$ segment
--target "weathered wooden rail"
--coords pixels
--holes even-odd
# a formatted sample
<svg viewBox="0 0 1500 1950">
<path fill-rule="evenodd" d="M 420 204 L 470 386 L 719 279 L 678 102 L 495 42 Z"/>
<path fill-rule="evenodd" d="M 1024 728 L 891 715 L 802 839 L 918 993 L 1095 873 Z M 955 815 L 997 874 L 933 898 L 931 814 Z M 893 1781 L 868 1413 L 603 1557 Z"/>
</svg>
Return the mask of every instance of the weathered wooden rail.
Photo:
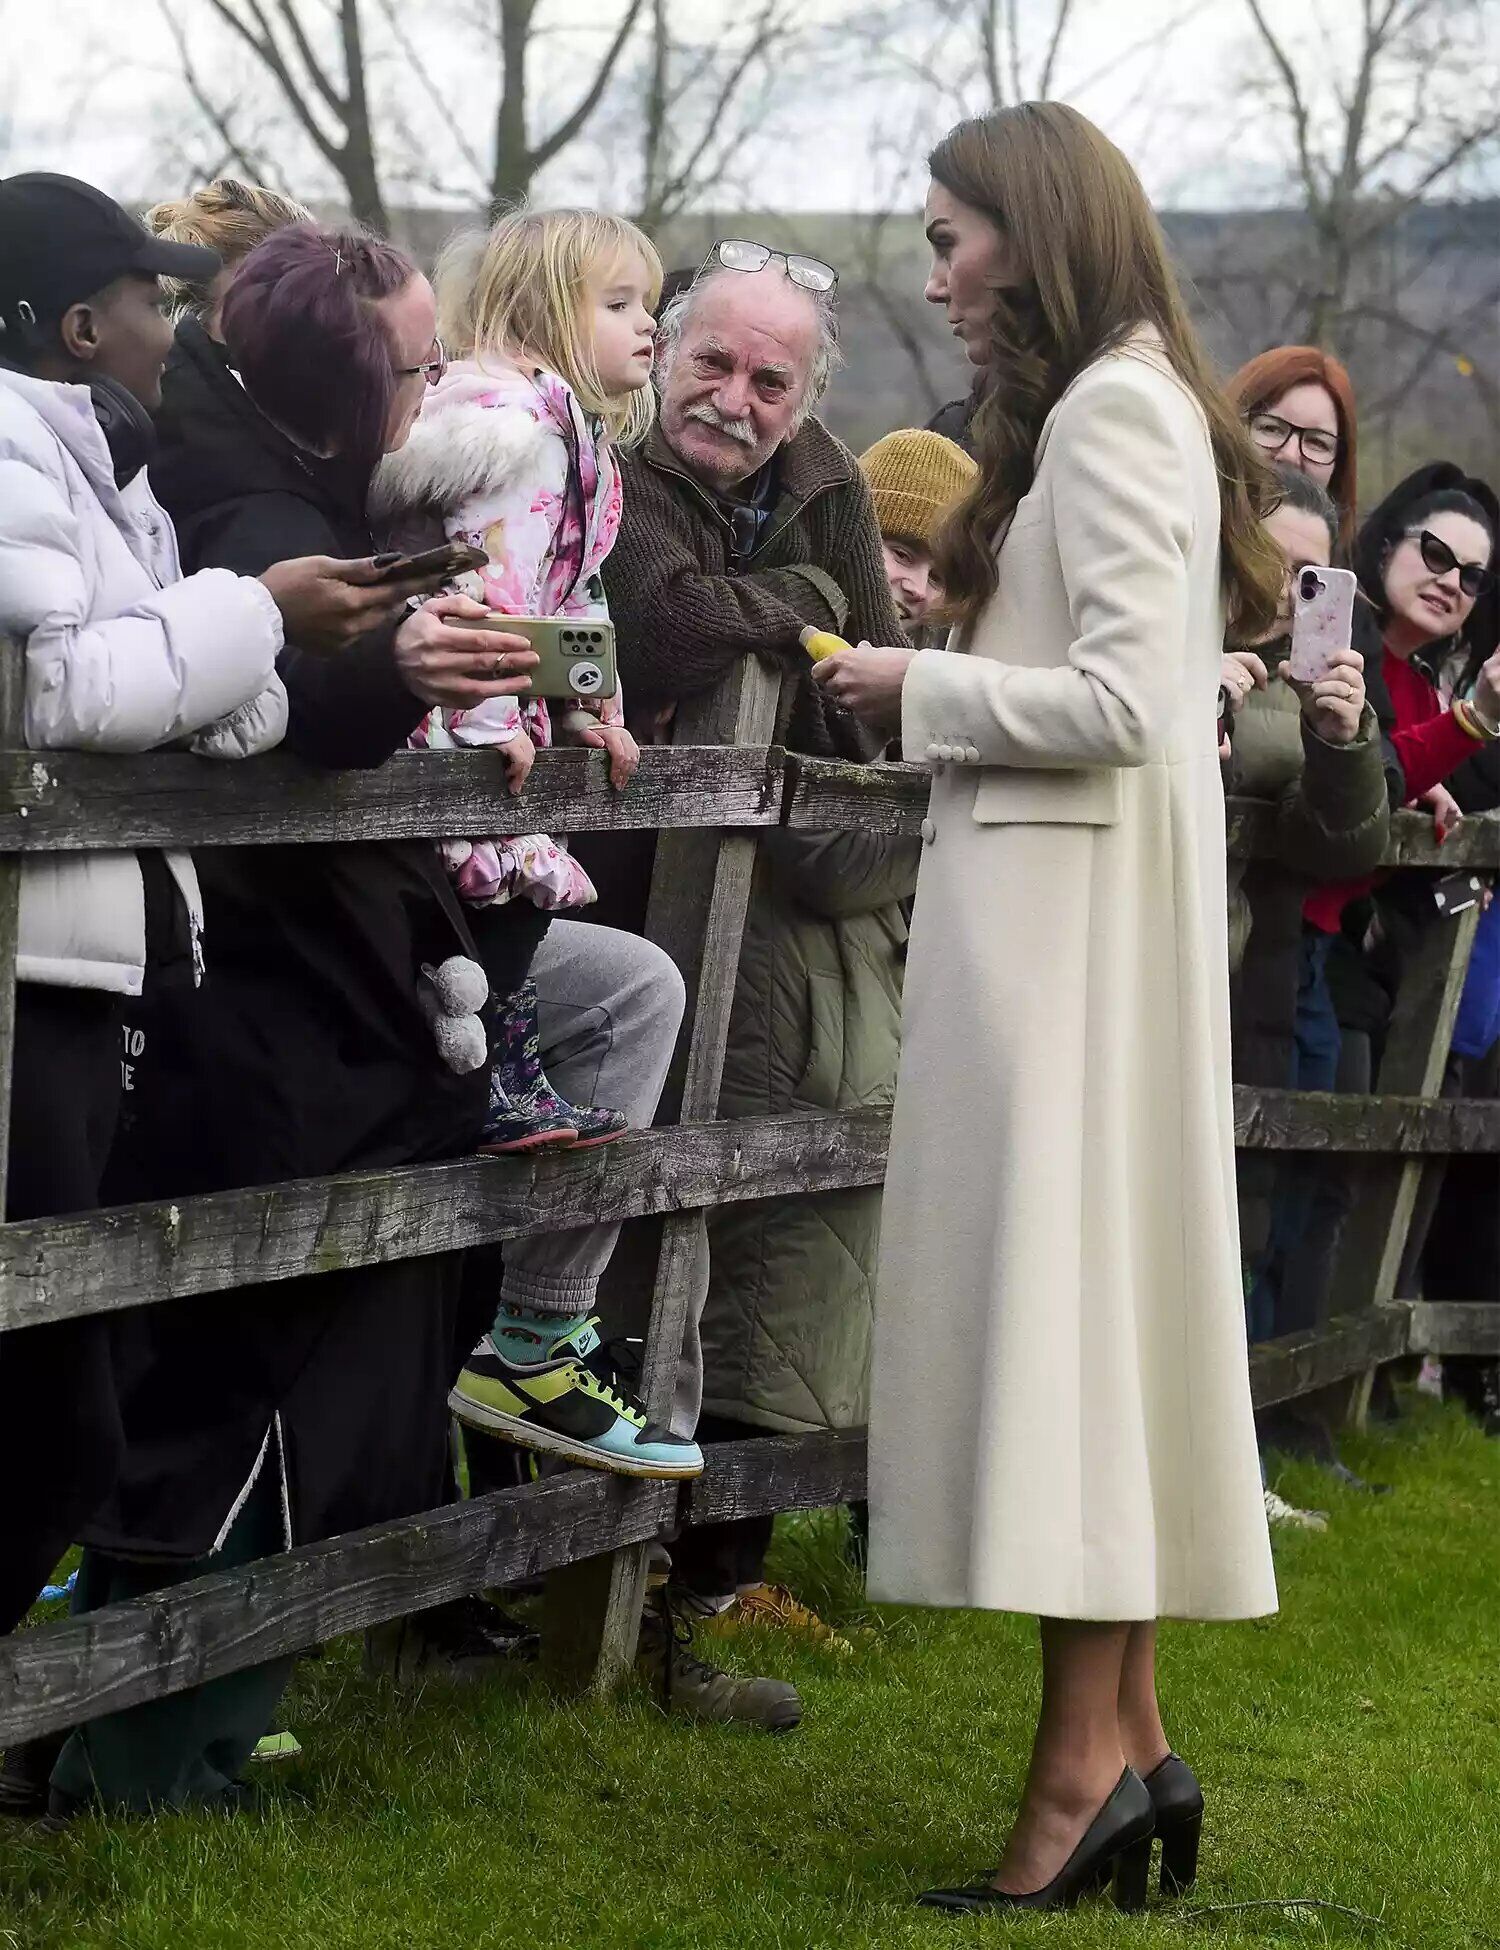
<svg viewBox="0 0 1500 1950">
<path fill-rule="evenodd" d="M 678 1121 L 599 1150 L 527 1162 L 476 1157 L 0 1226 L 0 1335 L 40 1322 L 158 1304 L 323 1270 L 486 1244 L 601 1219 L 659 1216 L 664 1222 L 641 1383 L 652 1412 L 665 1413 L 708 1208 L 732 1201 L 880 1183 L 889 1116 L 874 1110 L 722 1122 L 715 1118 L 733 985 L 759 829 L 774 825 L 913 833 L 923 819 L 928 779 L 918 767 L 847 765 L 792 756 L 774 744 L 776 682 L 756 664 L 682 718 L 676 747 L 650 749 L 626 794 L 610 792 L 601 754 L 544 752 L 521 798 L 507 799 L 491 753 L 401 754 L 376 771 L 329 775 L 277 754 L 230 768 L 172 753 L 134 759 L 20 751 L 15 657 L 0 655 L 0 1168 L 7 1136 L 17 871 L 26 852 L 174 844 L 205 846 L 430 836 L 491 829 L 661 829 L 648 930 L 683 968 L 692 1004 L 663 1112 Z M 852 1500 L 865 1490 L 862 1432 L 715 1446 L 703 1479 L 684 1487 L 571 1473 L 330 1540 L 0 1642 L 0 1745 L 182 1688 L 479 1588 L 549 1573 L 548 1666 L 562 1684 L 605 1687 L 619 1674 L 633 1644 L 647 1544 L 676 1525 Z M 1397 1035 L 1405 1094 L 1358 1098 L 1237 1090 L 1236 1141 L 1247 1149 L 1381 1158 L 1392 1190 L 1375 1211 L 1359 1210 L 1367 1282 L 1319 1332 L 1262 1345 L 1250 1357 L 1255 1398 L 1262 1406 L 1319 1391 L 1410 1351 L 1500 1352 L 1500 1307 L 1396 1301 L 1390 1289 L 1420 1161 L 1459 1151 L 1500 1152 L 1500 1104 L 1436 1098 L 1470 931 L 1440 935 Z M 1439 852 L 1427 819 L 1403 814 L 1394 823 L 1391 865 L 1500 869 L 1500 821 L 1468 820 Z M 1240 802 L 1231 807 L 1230 851 L 1253 858 L 1273 844 L 1271 808 Z"/>
<path fill-rule="evenodd" d="M 610 1147 L 535 1159 L 474 1157 L 436 1164 L 307 1180 L 0 1227 L 0 1330 L 127 1309 L 301 1275 L 487 1244 L 603 1220 L 671 1214 L 796 1192 L 827 1191 L 878 1184 L 883 1178 L 890 1113 L 878 1108 L 676 1126 L 630 1134 Z M 1500 1102 L 1323 1096 L 1241 1089 L 1236 1091 L 1236 1139 L 1245 1150 L 1418 1157 L 1500 1150 Z"/>
</svg>

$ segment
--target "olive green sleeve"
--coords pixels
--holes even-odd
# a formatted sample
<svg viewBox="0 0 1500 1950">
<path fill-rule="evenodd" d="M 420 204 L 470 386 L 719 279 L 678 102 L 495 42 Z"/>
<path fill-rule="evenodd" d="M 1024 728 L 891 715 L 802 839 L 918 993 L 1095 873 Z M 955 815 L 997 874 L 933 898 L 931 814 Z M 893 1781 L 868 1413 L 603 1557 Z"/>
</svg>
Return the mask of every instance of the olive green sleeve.
<svg viewBox="0 0 1500 1950">
<path fill-rule="evenodd" d="M 1378 723 L 1367 706 L 1356 739 L 1343 747 L 1322 740 L 1303 719 L 1301 726 L 1304 766 L 1278 795 L 1278 850 L 1283 863 L 1319 881 L 1353 879 L 1373 871 L 1384 855 L 1389 833 L 1389 808 Z"/>
</svg>

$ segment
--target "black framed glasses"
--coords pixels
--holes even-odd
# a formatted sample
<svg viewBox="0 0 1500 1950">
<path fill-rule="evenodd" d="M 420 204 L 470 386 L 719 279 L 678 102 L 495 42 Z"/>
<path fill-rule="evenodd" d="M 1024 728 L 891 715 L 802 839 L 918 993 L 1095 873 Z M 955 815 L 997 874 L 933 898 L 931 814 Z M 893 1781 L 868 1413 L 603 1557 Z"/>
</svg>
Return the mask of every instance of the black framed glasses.
<svg viewBox="0 0 1500 1950">
<path fill-rule="evenodd" d="M 748 273 L 758 272 L 774 260 L 784 264 L 788 280 L 817 294 L 832 293 L 837 286 L 838 274 L 834 268 L 821 260 L 805 255 L 781 252 L 759 243 L 741 239 L 724 239 L 714 244 L 700 268 L 699 277 L 715 263 L 725 268 Z"/>
<path fill-rule="evenodd" d="M 432 354 L 427 360 L 412 366 L 394 369 L 398 376 L 410 376 L 421 374 L 429 387 L 436 386 L 447 370 L 448 356 L 440 338 L 434 338 Z"/>
<path fill-rule="evenodd" d="M 1340 437 L 1324 429 L 1299 426 L 1274 413 L 1259 411 L 1248 416 L 1247 425 L 1252 438 L 1265 451 L 1278 454 L 1295 435 L 1302 461 L 1331 466 L 1337 462 L 1341 449 Z"/>
<path fill-rule="evenodd" d="M 1461 561 L 1441 538 L 1429 530 L 1418 530 L 1408 531 L 1407 539 L 1417 539 L 1424 564 L 1433 575 L 1441 577 L 1457 570 L 1459 587 L 1463 595 L 1471 599 L 1478 599 L 1494 582 L 1494 570 L 1486 563 Z"/>
</svg>

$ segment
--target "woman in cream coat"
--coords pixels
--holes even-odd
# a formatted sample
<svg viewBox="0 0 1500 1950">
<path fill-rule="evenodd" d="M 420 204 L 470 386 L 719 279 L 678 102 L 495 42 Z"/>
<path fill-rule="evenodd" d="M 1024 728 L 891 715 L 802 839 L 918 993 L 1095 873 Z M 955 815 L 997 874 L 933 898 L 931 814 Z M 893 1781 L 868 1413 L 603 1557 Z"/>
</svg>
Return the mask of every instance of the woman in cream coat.
<svg viewBox="0 0 1500 1950">
<path fill-rule="evenodd" d="M 1042 1617 L 1043 1706 L 1025 1797 L 994 1883 L 925 1898 L 946 1907 L 1066 1904 L 1114 1871 L 1118 1901 L 1143 1900 L 1153 1829 L 1162 1834 L 1167 1887 L 1191 1880 L 1203 1802 L 1163 1732 L 1154 1685 L 1155 1619 L 1259 1616 L 1276 1605 L 1251 1414 L 1234 1198 L 1225 914 L 1225 828 L 1215 720 L 1226 605 L 1251 636 L 1273 611 L 1280 577 L 1259 533 L 1260 466 L 1205 370 L 1142 189 L 1128 164 L 1082 116 L 1055 104 L 1027 104 L 957 127 L 933 153 L 927 228 L 935 259 L 927 293 L 993 380 L 975 430 L 981 480 L 953 515 L 938 562 L 959 624 L 948 650 L 857 649 L 823 662 L 817 676 L 843 705 L 893 730 L 935 773 L 905 993 L 904 1044 L 884 1207 L 870 1442 L 872 1591 L 890 1601 L 1031 1611 Z"/>
</svg>

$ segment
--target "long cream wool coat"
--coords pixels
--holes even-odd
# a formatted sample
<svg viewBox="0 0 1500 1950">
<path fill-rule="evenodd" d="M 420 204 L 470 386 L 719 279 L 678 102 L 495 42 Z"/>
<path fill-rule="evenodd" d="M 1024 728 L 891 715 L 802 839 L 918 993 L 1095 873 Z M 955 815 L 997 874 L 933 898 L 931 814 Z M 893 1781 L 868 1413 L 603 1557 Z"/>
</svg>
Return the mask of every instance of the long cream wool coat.
<svg viewBox="0 0 1500 1950">
<path fill-rule="evenodd" d="M 884 1205 L 870 1432 L 871 1590 L 879 1599 L 1101 1620 L 1255 1617 L 1277 1606 L 1249 1395 L 1234 1187 L 1225 914 L 1225 825 L 1215 729 L 1223 626 L 1217 482 L 1204 418 L 1144 330 L 1080 374 L 1048 419 L 1035 475 L 999 550 L 999 585 L 967 653 L 918 652 L 903 690 L 903 745 L 935 770 L 905 989 L 904 1044 Z"/>
</svg>

